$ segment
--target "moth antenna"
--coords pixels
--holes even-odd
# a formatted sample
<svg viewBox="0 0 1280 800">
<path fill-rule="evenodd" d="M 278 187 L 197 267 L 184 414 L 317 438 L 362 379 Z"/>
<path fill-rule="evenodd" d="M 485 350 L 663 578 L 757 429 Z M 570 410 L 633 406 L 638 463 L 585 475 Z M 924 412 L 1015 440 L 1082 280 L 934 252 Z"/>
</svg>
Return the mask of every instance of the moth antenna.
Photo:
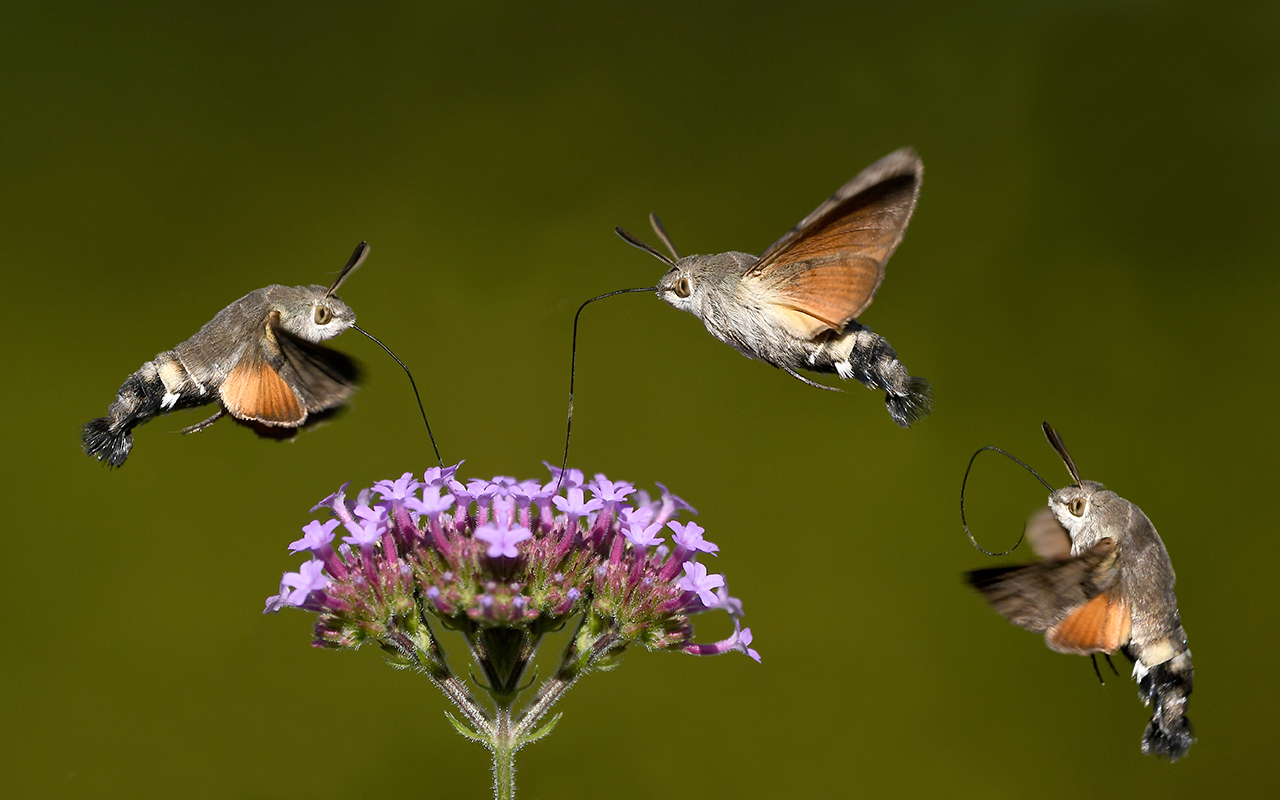
<svg viewBox="0 0 1280 800">
<path fill-rule="evenodd" d="M 374 336 L 358 326 L 352 325 L 352 329 L 356 330 L 370 339 L 385 350 L 405 371 L 415 395 L 431 443 L 439 464 L 443 468 L 443 461 L 441 457 L 429 424 L 418 389 L 409 369 L 389 348 Z M 338 281 L 341 282 L 341 276 Z M 358 265 L 358 261 L 354 262 Z"/>
<path fill-rule="evenodd" d="M 656 214 L 651 212 L 649 218 L 651 226 L 656 234 L 670 252 L 673 259 L 679 261 L 680 257 Z"/>
<path fill-rule="evenodd" d="M 1119 675 L 1118 671 L 1115 666 L 1111 659 L 1109 654 L 1103 653 L 1104 658 L 1111 669 L 1115 675 Z"/>
<path fill-rule="evenodd" d="M 1096 658 L 1097 653 L 1091 653 L 1090 656 L 1094 672 L 1100 683 L 1105 687 L 1105 681 L 1102 676 L 1099 669 Z"/>
<path fill-rule="evenodd" d="M 654 248 L 638 239 L 621 227 L 615 227 L 615 232 L 625 241 L 629 244 L 650 254 L 672 267 L 676 266 L 675 262 L 671 260 L 668 256 L 658 251 Z"/>
<path fill-rule="evenodd" d="M 356 247 L 349 260 L 340 273 L 326 294 L 326 298 L 333 295 L 349 275 L 355 271 L 366 259 L 371 248 L 367 244 L 365 241 L 361 241 Z"/>
<path fill-rule="evenodd" d="M 1080 475 L 1059 434 L 1045 420 L 1042 424 L 1043 430 L 1049 442 L 1064 462 L 1076 485 L 1082 485 L 1082 480 Z"/>
<path fill-rule="evenodd" d="M 628 293 L 645 292 L 656 292 L 657 286 L 619 290 L 611 292 L 589 299 L 582 304 L 575 314 L 573 328 L 571 351 L 571 370 L 569 388 L 569 397 L 566 430 L 566 440 L 562 462 L 561 472 L 557 479 L 555 493 L 559 492 L 567 466 L 573 411 L 574 384 L 576 372 L 576 342 L 580 315 L 587 305 L 596 301 L 617 295 Z M 638 245 L 643 249 L 648 249 L 661 258 L 665 258 L 646 246 Z"/>
<path fill-rule="evenodd" d="M 1002 556 L 1012 553 L 1018 548 L 1025 538 L 1026 532 L 1025 528 L 1015 545 L 1003 552 L 989 552 L 978 544 L 968 528 L 965 513 L 965 490 L 972 465 L 981 452 L 991 450 L 1002 454 L 1022 466 L 1034 476 L 1052 493 L 1054 489 L 1031 467 L 1016 457 L 995 446 L 985 446 L 976 451 L 971 458 L 963 479 L 960 504 L 962 523 L 966 534 L 975 548 L 990 556 Z"/>
</svg>

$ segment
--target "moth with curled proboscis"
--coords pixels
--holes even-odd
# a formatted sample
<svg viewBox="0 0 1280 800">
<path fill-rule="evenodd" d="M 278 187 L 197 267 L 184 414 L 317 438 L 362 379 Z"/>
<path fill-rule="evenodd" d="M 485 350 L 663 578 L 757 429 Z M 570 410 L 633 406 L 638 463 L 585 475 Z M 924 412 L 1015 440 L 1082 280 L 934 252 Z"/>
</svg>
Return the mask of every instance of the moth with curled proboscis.
<svg viewBox="0 0 1280 800">
<path fill-rule="evenodd" d="M 1174 590 L 1175 574 L 1167 551 L 1153 524 L 1139 507 L 1094 481 L 1083 480 L 1056 431 L 1043 422 L 1045 435 L 1068 469 L 1074 483 L 1056 490 L 1015 457 L 1051 491 L 1048 505 L 1029 520 L 1024 536 L 1042 561 L 1029 564 L 974 570 L 966 578 L 1000 614 L 1016 625 L 1045 635 L 1046 644 L 1054 651 L 1094 656 L 1121 652 L 1133 662 L 1141 701 L 1155 709 L 1142 737 L 1142 751 L 1178 760 L 1196 740 L 1185 712 L 1193 686 L 1193 665 Z M 964 491 L 962 486 L 962 522 L 964 513 Z"/>
</svg>

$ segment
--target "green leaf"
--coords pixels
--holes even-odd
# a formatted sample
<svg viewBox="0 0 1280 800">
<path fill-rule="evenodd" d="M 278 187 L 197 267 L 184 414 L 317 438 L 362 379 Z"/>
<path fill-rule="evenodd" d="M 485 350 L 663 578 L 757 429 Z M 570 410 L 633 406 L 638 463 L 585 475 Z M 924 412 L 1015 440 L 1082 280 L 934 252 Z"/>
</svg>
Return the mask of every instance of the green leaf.
<svg viewBox="0 0 1280 800">
<path fill-rule="evenodd" d="M 444 713 L 457 732 L 469 740 L 488 745 L 489 740 L 487 736 L 477 732 L 457 718 L 452 713 L 445 711 Z"/>
<path fill-rule="evenodd" d="M 532 733 L 520 738 L 519 743 L 520 747 L 533 743 L 550 733 L 554 728 L 563 715 L 563 711 L 556 714 L 548 721 Z"/>
</svg>

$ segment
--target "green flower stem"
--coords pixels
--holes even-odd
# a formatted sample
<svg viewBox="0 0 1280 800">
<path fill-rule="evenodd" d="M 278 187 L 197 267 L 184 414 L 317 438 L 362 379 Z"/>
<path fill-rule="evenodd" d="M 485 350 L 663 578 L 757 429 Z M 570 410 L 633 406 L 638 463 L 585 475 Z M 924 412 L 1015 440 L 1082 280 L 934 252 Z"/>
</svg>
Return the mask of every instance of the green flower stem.
<svg viewBox="0 0 1280 800">
<path fill-rule="evenodd" d="M 499 707 L 496 712 L 491 738 L 488 745 L 493 757 L 493 769 L 494 793 L 496 800 L 513 800 L 515 793 L 515 779 L 514 756 L 521 744 L 513 734 L 509 707 Z"/>
</svg>

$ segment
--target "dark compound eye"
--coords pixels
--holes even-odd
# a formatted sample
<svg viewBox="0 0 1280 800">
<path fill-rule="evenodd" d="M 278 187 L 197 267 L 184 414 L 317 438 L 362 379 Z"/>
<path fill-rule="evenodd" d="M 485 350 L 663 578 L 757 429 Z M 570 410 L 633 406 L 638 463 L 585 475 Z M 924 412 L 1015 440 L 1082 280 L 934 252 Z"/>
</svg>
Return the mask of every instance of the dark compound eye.
<svg viewBox="0 0 1280 800">
<path fill-rule="evenodd" d="M 323 305 L 319 305 L 315 307 L 314 316 L 314 320 L 317 325 L 326 325 L 332 320 L 332 313 L 328 307 Z"/>
<path fill-rule="evenodd" d="M 1070 501 L 1068 505 L 1068 509 L 1073 516 L 1080 517 L 1084 515 L 1087 503 L 1084 497 L 1077 497 Z"/>
<path fill-rule="evenodd" d="M 678 280 L 675 286 L 675 291 L 676 295 L 682 298 L 686 298 L 690 296 L 691 292 L 691 286 L 687 277 L 682 276 Z"/>
</svg>

